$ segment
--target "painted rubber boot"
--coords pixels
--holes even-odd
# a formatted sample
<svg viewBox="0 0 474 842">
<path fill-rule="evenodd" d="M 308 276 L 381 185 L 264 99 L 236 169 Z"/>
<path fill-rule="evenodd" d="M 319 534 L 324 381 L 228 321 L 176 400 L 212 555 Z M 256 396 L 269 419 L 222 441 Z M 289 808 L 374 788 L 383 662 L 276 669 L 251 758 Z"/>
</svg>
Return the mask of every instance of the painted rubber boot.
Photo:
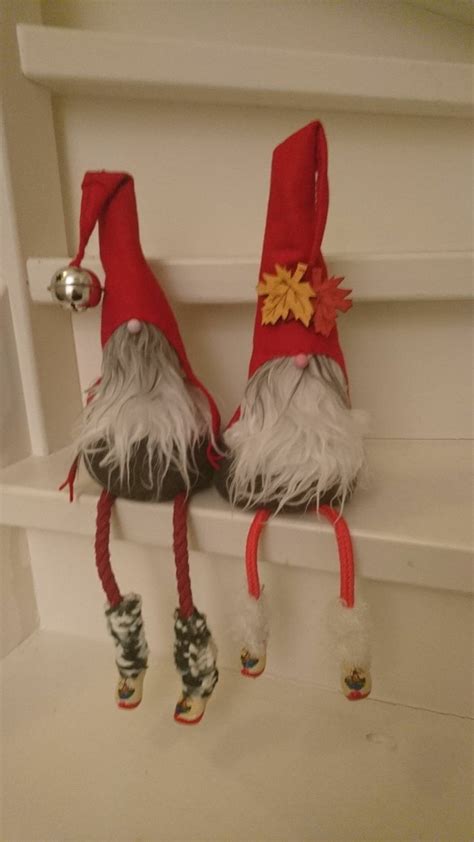
<svg viewBox="0 0 474 842">
<path fill-rule="evenodd" d="M 341 686 L 344 694 L 348 700 L 353 701 L 364 699 L 370 694 L 372 687 L 371 675 L 368 666 L 364 668 L 345 663 L 341 666 Z"/>
<path fill-rule="evenodd" d="M 245 646 L 241 651 L 240 657 L 241 663 L 241 674 L 246 677 L 256 678 L 264 672 L 266 665 L 266 650 L 259 654 L 252 654 Z"/>
</svg>

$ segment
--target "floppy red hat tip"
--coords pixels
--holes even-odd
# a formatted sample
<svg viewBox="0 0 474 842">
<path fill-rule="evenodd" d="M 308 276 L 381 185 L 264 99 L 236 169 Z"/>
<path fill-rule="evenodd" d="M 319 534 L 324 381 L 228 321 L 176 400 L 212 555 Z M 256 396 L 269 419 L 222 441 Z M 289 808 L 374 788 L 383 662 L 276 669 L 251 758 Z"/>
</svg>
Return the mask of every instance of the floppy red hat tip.
<svg viewBox="0 0 474 842">
<path fill-rule="evenodd" d="M 270 189 L 260 271 L 252 356 L 249 368 L 249 377 L 263 364 L 275 358 L 301 354 L 310 355 L 325 355 L 335 360 L 346 374 L 344 357 L 339 342 L 336 321 L 337 312 L 349 309 L 351 303 L 347 296 L 351 290 L 340 289 L 341 278 L 329 278 L 321 248 L 328 212 L 329 192 L 327 162 L 327 144 L 323 125 L 318 121 L 313 121 L 289 137 L 273 151 Z"/>
</svg>

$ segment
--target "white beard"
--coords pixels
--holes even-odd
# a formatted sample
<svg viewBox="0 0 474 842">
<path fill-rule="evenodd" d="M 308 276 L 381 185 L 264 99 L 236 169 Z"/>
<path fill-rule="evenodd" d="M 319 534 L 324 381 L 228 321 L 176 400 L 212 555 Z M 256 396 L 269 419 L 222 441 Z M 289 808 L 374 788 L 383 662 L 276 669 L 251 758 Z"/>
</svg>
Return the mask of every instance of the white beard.
<svg viewBox="0 0 474 842">
<path fill-rule="evenodd" d="M 306 369 L 297 369 L 292 358 L 279 358 L 262 365 L 248 383 L 241 407 L 240 418 L 224 433 L 224 441 L 230 455 L 231 463 L 227 485 L 230 501 L 235 504 L 245 498 L 248 507 L 264 506 L 266 501 L 276 497 L 279 501 L 278 510 L 290 503 L 303 507 L 316 498 L 316 506 L 323 494 L 331 489 L 341 506 L 365 464 L 363 437 L 368 422 L 365 412 L 350 409 L 344 376 L 338 364 L 328 357 L 312 356 Z"/>
<path fill-rule="evenodd" d="M 93 398 L 83 411 L 82 424 L 76 440 L 77 451 L 87 456 L 97 451 L 97 445 L 100 440 L 106 441 L 107 452 L 100 464 L 110 470 L 119 469 L 120 481 L 128 479 L 130 463 L 135 449 L 142 440 L 147 439 L 149 481 L 153 476 L 159 488 L 163 478 L 171 465 L 177 468 L 189 487 L 189 470 L 193 462 L 193 451 L 198 442 L 213 437 L 210 411 L 207 399 L 201 391 L 186 381 L 176 353 L 162 333 L 151 324 L 143 323 L 138 334 L 131 334 L 125 324 L 116 329 L 104 347 L 101 382 L 92 389 Z"/>
</svg>

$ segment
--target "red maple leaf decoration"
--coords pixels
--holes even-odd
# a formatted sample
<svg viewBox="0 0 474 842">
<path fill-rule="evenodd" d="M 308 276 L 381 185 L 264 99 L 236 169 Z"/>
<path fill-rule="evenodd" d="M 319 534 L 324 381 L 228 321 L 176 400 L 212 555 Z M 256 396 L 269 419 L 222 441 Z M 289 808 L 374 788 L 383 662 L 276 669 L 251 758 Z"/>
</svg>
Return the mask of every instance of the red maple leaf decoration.
<svg viewBox="0 0 474 842">
<path fill-rule="evenodd" d="M 328 337 L 335 325 L 337 316 L 337 311 L 346 312 L 352 307 L 352 301 L 347 298 L 353 290 L 339 288 L 339 284 L 345 279 L 342 277 L 333 277 L 322 279 L 322 270 L 318 268 L 313 270 L 312 277 L 312 285 L 316 294 L 315 307 L 314 326 L 315 332 Z"/>
</svg>

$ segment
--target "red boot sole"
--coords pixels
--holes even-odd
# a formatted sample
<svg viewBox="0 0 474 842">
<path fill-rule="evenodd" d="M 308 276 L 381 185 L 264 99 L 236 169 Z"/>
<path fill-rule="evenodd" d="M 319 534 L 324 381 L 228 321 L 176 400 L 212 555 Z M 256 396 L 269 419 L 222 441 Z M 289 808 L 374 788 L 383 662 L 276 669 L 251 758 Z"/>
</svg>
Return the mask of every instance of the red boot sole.
<svg viewBox="0 0 474 842">
<path fill-rule="evenodd" d="M 174 713 L 174 719 L 177 723 L 187 725 L 197 725 L 202 719 L 204 715 L 204 711 L 199 717 L 193 720 L 187 720 L 182 718 L 178 715 Z"/>
<path fill-rule="evenodd" d="M 257 673 L 252 673 L 244 668 L 242 669 L 241 670 L 241 675 L 246 676 L 244 677 L 256 678 L 262 675 L 264 671 L 265 670 L 261 670 L 261 671 Z"/>
</svg>

